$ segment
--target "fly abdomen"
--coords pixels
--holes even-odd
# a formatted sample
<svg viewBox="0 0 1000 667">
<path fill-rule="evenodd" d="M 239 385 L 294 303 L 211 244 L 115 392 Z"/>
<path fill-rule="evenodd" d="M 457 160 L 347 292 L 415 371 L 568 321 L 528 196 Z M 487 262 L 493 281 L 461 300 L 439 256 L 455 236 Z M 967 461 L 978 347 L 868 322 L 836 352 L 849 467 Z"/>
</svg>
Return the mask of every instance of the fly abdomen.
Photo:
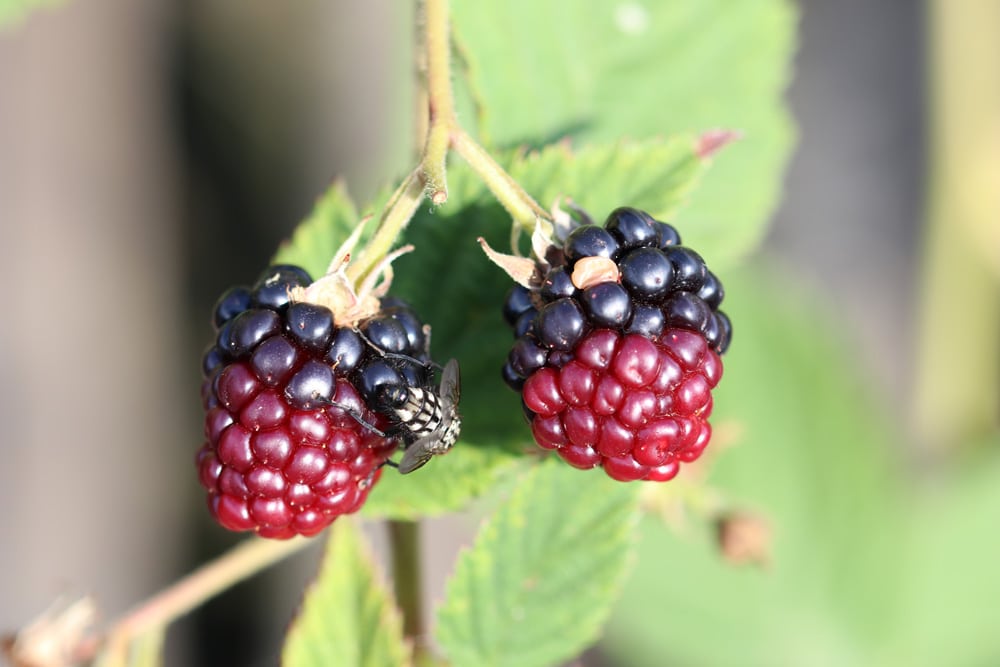
<svg viewBox="0 0 1000 667">
<path fill-rule="evenodd" d="M 443 418 L 442 409 L 437 395 L 418 388 L 408 388 L 406 401 L 400 406 L 393 409 L 400 425 L 413 436 L 422 436 L 430 433 L 437 429 Z"/>
</svg>

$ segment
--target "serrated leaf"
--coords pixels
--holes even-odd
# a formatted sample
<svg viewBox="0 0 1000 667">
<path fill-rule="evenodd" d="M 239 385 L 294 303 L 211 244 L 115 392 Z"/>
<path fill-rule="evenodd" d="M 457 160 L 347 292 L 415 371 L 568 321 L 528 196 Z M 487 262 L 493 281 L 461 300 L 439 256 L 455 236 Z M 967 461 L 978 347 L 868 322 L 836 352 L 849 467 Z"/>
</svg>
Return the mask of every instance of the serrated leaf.
<svg viewBox="0 0 1000 667">
<path fill-rule="evenodd" d="M 552 458 L 531 470 L 514 490 L 506 503 L 483 525 L 473 547 L 460 556 L 439 614 L 436 636 L 451 663 L 465 667 L 553 665 L 576 654 L 595 640 L 617 594 L 629 561 L 637 511 L 637 486 L 614 482 L 598 471 L 582 472 Z"/>
<path fill-rule="evenodd" d="M 326 667 L 333 665 L 348 667 L 380 667 L 411 664 L 411 650 L 403 637 L 401 617 L 376 566 L 374 556 L 355 523 L 350 518 L 342 517 L 333 524 L 318 578 L 307 590 L 301 610 L 289 629 L 282 653 L 282 665 L 289 667 Z"/>
<path fill-rule="evenodd" d="M 663 220 L 673 219 L 712 162 L 698 157 L 696 137 L 688 135 L 679 135 L 668 139 L 628 140 L 587 144 L 577 147 L 562 143 L 531 151 L 507 151 L 495 156 L 508 173 L 546 209 L 569 198 L 592 215 L 599 225 L 614 208 L 623 205 L 633 206 L 647 211 Z M 486 205 L 493 200 L 477 176 L 462 163 L 453 165 L 450 181 L 452 196 L 440 212 L 443 216 L 454 215 L 451 211 L 470 205 Z"/>
<path fill-rule="evenodd" d="M 467 440 L 464 440 L 445 456 L 438 456 L 418 471 L 404 476 L 391 469 L 383 471 L 381 479 L 371 492 L 361 512 L 367 517 L 409 520 L 431 517 L 462 509 L 472 499 L 481 495 L 493 486 L 500 476 L 511 469 L 516 460 L 512 455 L 501 450 L 479 446 Z"/>
<path fill-rule="evenodd" d="M 495 145 L 540 144 L 567 136 L 579 141 L 650 137 L 725 128 L 741 131 L 743 139 L 721 151 L 715 167 L 684 215 L 686 240 L 697 249 L 718 236 L 729 240 L 707 259 L 717 267 L 738 257 L 758 243 L 779 194 L 781 177 L 792 143 L 791 121 L 781 97 L 790 75 L 796 16 L 788 0 L 760 0 L 734 3 L 728 0 L 686 0 L 601 3 L 584 9 L 574 0 L 513 0 L 501 3 L 465 2 L 453 3 L 454 26 L 468 62 L 472 83 L 485 110 L 483 132 Z M 476 118 L 468 93 L 459 95 L 460 118 Z M 459 77 L 459 92 L 467 90 Z"/>
<path fill-rule="evenodd" d="M 593 216 L 599 225 L 614 208 L 623 205 L 635 206 L 665 220 L 673 219 L 703 175 L 711 161 L 697 157 L 695 136 L 681 135 L 666 140 L 626 141 L 587 144 L 573 150 L 566 144 L 558 144 L 510 161 L 509 170 L 511 175 L 547 208 L 560 199 L 569 197 Z"/>
</svg>

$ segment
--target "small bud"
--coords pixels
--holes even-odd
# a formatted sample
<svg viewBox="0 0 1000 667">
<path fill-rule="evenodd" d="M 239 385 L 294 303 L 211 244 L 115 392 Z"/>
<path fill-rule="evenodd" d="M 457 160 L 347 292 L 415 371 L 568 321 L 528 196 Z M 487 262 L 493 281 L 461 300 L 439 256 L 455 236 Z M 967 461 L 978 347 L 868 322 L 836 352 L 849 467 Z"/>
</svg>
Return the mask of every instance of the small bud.
<svg viewBox="0 0 1000 667">
<path fill-rule="evenodd" d="M 726 560 L 735 565 L 752 564 L 760 566 L 767 566 L 771 558 L 772 535 L 771 530 L 765 519 L 758 515 L 741 512 L 733 512 L 719 517 L 716 522 L 717 538 L 721 553 Z"/>
</svg>

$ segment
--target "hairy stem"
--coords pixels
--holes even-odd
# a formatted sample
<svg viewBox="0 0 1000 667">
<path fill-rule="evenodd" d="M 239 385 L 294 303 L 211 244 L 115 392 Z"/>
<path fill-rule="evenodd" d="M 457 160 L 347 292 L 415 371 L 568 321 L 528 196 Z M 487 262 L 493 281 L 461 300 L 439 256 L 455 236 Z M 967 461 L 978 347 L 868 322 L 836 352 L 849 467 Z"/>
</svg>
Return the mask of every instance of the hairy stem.
<svg viewBox="0 0 1000 667">
<path fill-rule="evenodd" d="M 549 220 L 551 216 L 535 202 L 524 190 L 492 157 L 489 153 L 475 142 L 466 132 L 456 128 L 452 136 L 452 146 L 457 153 L 463 157 L 473 170 L 483 181 L 520 227 L 529 233 L 534 231 L 536 219 Z"/>
<path fill-rule="evenodd" d="M 551 218 L 497 162 L 458 124 L 455 114 L 452 82 L 448 0 L 422 0 L 418 7 L 417 16 L 424 26 L 417 38 L 416 68 L 421 73 L 417 96 L 418 110 L 416 128 L 418 132 L 426 131 L 420 162 L 390 199 L 382 213 L 375 234 L 358 257 L 347 268 L 347 275 L 353 285 L 359 286 L 390 252 L 400 235 L 417 211 L 425 193 L 436 206 L 445 203 L 448 197 L 447 182 L 447 156 L 450 149 L 461 155 L 513 218 L 518 227 L 531 234 L 539 220 L 544 227 Z"/>
<path fill-rule="evenodd" d="M 451 77 L 448 2 L 444 0 L 425 0 L 424 10 L 427 75 L 428 109 L 429 128 L 422 162 L 429 195 L 435 204 L 443 204 L 447 199 L 446 161 L 451 129 L 456 125 Z"/>
</svg>

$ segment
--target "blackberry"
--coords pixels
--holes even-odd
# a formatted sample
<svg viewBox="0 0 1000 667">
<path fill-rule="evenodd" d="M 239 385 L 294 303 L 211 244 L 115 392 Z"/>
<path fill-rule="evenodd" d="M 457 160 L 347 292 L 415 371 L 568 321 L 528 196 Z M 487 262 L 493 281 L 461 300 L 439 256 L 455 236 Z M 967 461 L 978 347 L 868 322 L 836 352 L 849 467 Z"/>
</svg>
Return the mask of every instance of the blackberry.
<svg viewBox="0 0 1000 667">
<path fill-rule="evenodd" d="M 539 339 L 545 346 L 555 350 L 569 351 L 573 349 L 584 333 L 586 325 L 586 321 L 583 311 L 578 303 L 570 298 L 561 298 L 547 305 L 538 312 L 535 325 Z"/>
<path fill-rule="evenodd" d="M 696 460 L 709 442 L 711 430 L 708 420 L 713 407 L 711 392 L 722 376 L 721 356 L 731 343 L 731 320 L 719 308 L 724 296 L 723 285 L 697 252 L 683 245 L 676 229 L 635 208 L 621 207 L 610 214 L 602 227 L 582 224 L 571 231 L 562 246 L 550 248 L 545 257 L 558 261 L 540 266 L 538 284 L 514 287 L 504 304 L 504 316 L 517 337 L 501 373 L 506 383 L 519 393 L 536 442 L 578 468 L 602 467 L 607 475 L 619 480 L 670 480 L 682 464 Z"/>
<path fill-rule="evenodd" d="M 579 259 L 585 257 L 597 257 L 614 258 L 619 249 L 618 241 L 605 229 L 595 226 L 580 226 L 568 235 L 563 250 L 567 262 L 571 266 Z"/>
<path fill-rule="evenodd" d="M 503 310 L 503 315 L 508 325 L 514 326 L 520 316 L 527 311 L 533 310 L 534 306 L 531 300 L 531 292 L 526 288 L 520 285 L 514 285 L 509 291 L 505 300 Z"/>
<path fill-rule="evenodd" d="M 556 267 L 549 271 L 541 286 L 540 291 L 541 297 L 546 301 L 552 301 L 564 297 L 571 297 L 575 295 L 576 291 L 576 287 L 573 283 L 570 274 L 566 271 L 565 267 Z"/>
<path fill-rule="evenodd" d="M 388 382 L 404 387 L 425 388 L 430 361 L 425 328 L 411 308 L 397 299 L 383 299 L 381 313 L 354 326 L 337 326 L 334 315 L 326 306 L 291 299 L 291 289 L 310 285 L 311 277 L 298 266 L 268 267 L 252 288 L 236 287 L 225 292 L 214 307 L 215 341 L 202 358 L 205 441 L 197 456 L 198 473 L 213 517 L 228 530 L 253 531 L 264 537 L 281 538 L 318 533 L 338 516 L 358 510 L 380 474 L 380 468 L 399 446 L 397 434 L 392 432 L 393 416 L 374 401 L 378 388 Z"/>
</svg>

